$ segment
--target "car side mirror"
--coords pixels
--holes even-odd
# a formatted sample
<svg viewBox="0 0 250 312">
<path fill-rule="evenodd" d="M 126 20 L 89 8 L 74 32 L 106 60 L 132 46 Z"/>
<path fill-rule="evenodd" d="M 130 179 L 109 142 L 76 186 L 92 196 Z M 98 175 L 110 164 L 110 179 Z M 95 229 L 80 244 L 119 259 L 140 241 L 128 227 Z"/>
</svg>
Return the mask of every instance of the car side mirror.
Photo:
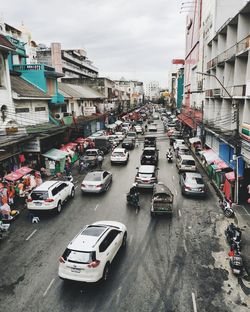
<svg viewBox="0 0 250 312">
<path fill-rule="evenodd" d="M 139 169 L 139 167 L 136 167 L 136 169 Z"/>
</svg>

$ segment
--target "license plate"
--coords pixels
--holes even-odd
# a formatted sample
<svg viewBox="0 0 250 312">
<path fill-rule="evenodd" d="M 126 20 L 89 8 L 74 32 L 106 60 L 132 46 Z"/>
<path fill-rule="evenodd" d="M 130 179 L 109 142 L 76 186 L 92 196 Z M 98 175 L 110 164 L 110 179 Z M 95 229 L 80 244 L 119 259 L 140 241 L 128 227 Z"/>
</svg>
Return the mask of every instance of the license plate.
<svg viewBox="0 0 250 312">
<path fill-rule="evenodd" d="M 236 274 L 240 274 L 240 270 L 236 269 L 235 269 L 232 271 Z"/>
<path fill-rule="evenodd" d="M 80 273 L 81 270 L 78 268 L 71 268 L 71 272 L 76 273 Z"/>
<path fill-rule="evenodd" d="M 36 202 L 35 205 L 37 206 L 41 206 L 43 204 L 39 202 Z"/>
</svg>

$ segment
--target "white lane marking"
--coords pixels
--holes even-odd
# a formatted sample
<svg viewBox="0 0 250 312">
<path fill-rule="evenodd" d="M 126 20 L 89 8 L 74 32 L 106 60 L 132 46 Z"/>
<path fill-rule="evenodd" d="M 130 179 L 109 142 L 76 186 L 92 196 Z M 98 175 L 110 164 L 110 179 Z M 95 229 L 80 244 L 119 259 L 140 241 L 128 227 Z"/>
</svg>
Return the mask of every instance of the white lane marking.
<svg viewBox="0 0 250 312">
<path fill-rule="evenodd" d="M 192 296 L 193 308 L 194 312 L 197 312 L 197 308 L 196 303 L 195 295 L 192 291 Z"/>
<path fill-rule="evenodd" d="M 33 231 L 26 239 L 27 242 L 35 233 L 36 233 L 37 229 Z"/>
<path fill-rule="evenodd" d="M 183 216 L 181 214 L 180 208 L 179 211 L 178 209 L 179 217 Z"/>
<path fill-rule="evenodd" d="M 183 246 L 186 253 L 187 253 L 187 249 L 185 239 L 183 239 Z"/>
<path fill-rule="evenodd" d="M 99 205 L 98 203 L 94 209 L 96 211 L 99 206 Z"/>
<path fill-rule="evenodd" d="M 133 239 L 133 235 L 131 235 L 129 240 L 129 244 L 131 244 Z"/>
<path fill-rule="evenodd" d="M 177 196 L 178 194 L 177 190 L 176 189 L 175 192 Z"/>
<path fill-rule="evenodd" d="M 246 212 L 247 215 L 249 215 L 249 214 L 245 207 L 243 205 L 242 207 Z"/>
<path fill-rule="evenodd" d="M 53 278 L 47 288 L 43 294 L 43 298 L 44 297 L 48 294 L 47 293 L 51 287 L 55 280 L 55 278 Z"/>
<path fill-rule="evenodd" d="M 172 179 L 174 180 L 175 179 L 174 175 Z"/>
<path fill-rule="evenodd" d="M 75 188 L 76 189 L 80 186 L 76 185 Z"/>
<path fill-rule="evenodd" d="M 115 296 L 117 296 L 116 300 L 116 304 L 117 306 L 120 300 L 121 291 L 122 287 L 119 287 L 117 290 L 117 295 Z"/>
</svg>

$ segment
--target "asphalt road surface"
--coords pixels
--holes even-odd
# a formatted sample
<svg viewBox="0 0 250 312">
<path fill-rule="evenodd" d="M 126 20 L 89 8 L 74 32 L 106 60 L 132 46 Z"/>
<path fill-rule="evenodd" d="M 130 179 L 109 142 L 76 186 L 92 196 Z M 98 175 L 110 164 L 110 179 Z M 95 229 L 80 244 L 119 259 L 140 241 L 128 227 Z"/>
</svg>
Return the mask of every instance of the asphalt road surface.
<svg viewBox="0 0 250 312">
<path fill-rule="evenodd" d="M 159 175 L 159 179 L 170 187 L 175 197 L 173 218 L 161 217 L 151 218 L 150 213 L 151 192 L 144 192 L 140 195 L 141 209 L 138 214 L 126 205 L 126 194 L 134 180 L 142 149 L 142 143 L 130 153 L 129 165 L 121 166 L 110 166 L 109 154 L 105 158 L 103 167 L 113 173 L 113 184 L 106 194 L 98 195 L 82 195 L 80 189 L 81 177 L 75 177 L 78 186 L 75 198 L 65 205 L 60 215 L 40 215 L 41 222 L 33 225 L 28 221 L 27 211 L 23 211 L 19 219 L 11 225 L 11 234 L 0 242 L 0 311 L 21 312 L 52 312 L 113 311 L 146 311 L 183 312 L 198 311 L 213 312 L 217 311 L 224 312 L 236 311 L 234 306 L 229 304 L 224 286 L 230 277 L 226 269 L 215 264 L 213 254 L 222 250 L 216 227 L 221 218 L 215 203 L 216 199 L 210 187 L 207 199 L 192 199 L 181 196 L 177 171 L 174 163 L 168 164 L 165 157 L 169 144 L 160 122 L 158 121 Z M 125 251 L 121 251 L 113 263 L 109 279 L 106 283 L 99 283 L 92 285 L 61 281 L 57 274 L 59 258 L 69 242 L 83 226 L 99 220 L 116 220 L 126 224 L 128 231 L 128 244 Z"/>
</svg>

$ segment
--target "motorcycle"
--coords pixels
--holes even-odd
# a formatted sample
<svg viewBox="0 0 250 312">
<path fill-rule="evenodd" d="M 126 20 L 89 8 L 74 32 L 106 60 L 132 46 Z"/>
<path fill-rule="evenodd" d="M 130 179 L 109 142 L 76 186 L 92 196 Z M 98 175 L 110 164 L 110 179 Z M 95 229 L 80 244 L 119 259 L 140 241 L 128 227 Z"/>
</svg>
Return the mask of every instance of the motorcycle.
<svg viewBox="0 0 250 312">
<path fill-rule="evenodd" d="M 8 214 L 4 214 L 1 216 L 1 220 L 2 224 L 6 224 L 13 221 L 18 217 L 20 213 L 19 210 L 11 210 L 10 214 L 6 215 Z"/>
<path fill-rule="evenodd" d="M 133 194 L 133 195 L 129 193 L 127 193 L 127 203 L 133 207 L 137 209 L 140 209 L 139 197 L 139 193 Z"/>
<path fill-rule="evenodd" d="M 241 251 L 241 230 L 232 223 L 227 227 L 227 228 L 225 231 L 226 238 L 228 243 L 229 243 L 230 247 L 238 253 Z"/>
<path fill-rule="evenodd" d="M 233 217 L 234 215 L 234 211 L 232 207 L 230 202 L 225 199 L 221 200 L 220 199 L 219 204 L 220 207 L 223 211 L 225 216 L 229 218 L 229 217 Z"/>
<path fill-rule="evenodd" d="M 172 163 L 173 159 L 173 154 L 172 153 L 168 153 L 167 152 L 166 157 L 168 161 L 168 163 Z"/>
<path fill-rule="evenodd" d="M 0 239 L 1 239 L 3 238 L 5 234 L 7 234 L 9 230 L 10 224 L 6 224 L 1 221 L 0 222 Z"/>
<path fill-rule="evenodd" d="M 242 275 L 244 267 L 243 264 L 243 260 L 241 255 L 239 254 L 241 253 L 236 253 L 234 256 L 230 257 L 229 263 L 233 274 L 236 275 Z"/>
</svg>

